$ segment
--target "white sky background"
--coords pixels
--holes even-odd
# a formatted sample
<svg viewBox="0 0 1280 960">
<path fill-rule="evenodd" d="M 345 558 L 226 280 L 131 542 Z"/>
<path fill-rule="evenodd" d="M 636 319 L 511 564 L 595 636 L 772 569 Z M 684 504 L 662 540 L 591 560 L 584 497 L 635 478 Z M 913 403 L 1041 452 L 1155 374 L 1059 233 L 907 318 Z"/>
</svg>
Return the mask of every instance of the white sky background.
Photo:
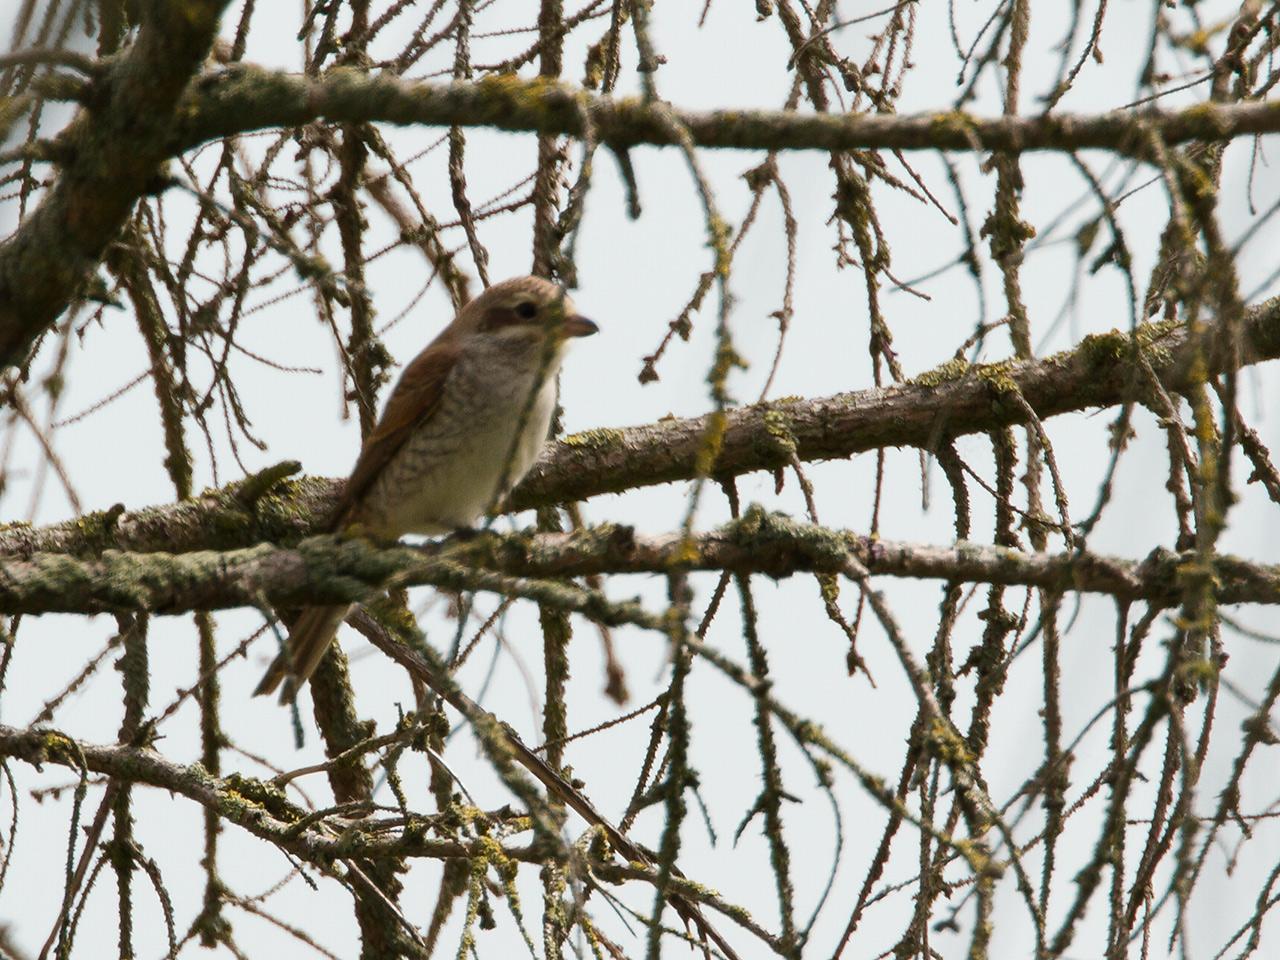
<svg viewBox="0 0 1280 960">
<path fill-rule="evenodd" d="M 696 319 L 690 343 L 672 343 L 655 384 L 640 386 L 635 375 L 710 263 L 700 204 L 677 151 L 640 148 L 633 152 L 644 215 L 628 221 L 614 158 L 600 151 L 578 248 L 579 310 L 601 323 L 601 335 L 575 345 L 561 379 L 567 431 L 705 413 L 714 323 L 713 299 Z M 880 630 L 869 621 L 859 644 L 878 685 L 844 675 L 845 638 L 824 616 L 812 579 L 753 582 L 778 699 L 814 718 L 867 768 L 895 782 L 915 704 Z M 305 292 L 245 318 L 243 343 L 278 362 L 323 368 L 322 376 L 279 373 L 241 356 L 232 363 L 263 451 L 240 445 L 248 469 L 297 458 L 309 474 L 345 476 L 359 447 L 358 424 L 342 415 L 336 353 Z M 692 807 L 680 866 L 776 929 L 776 901 L 759 819 L 734 846 L 731 835 L 760 788 L 751 702 L 704 663 L 692 672 L 693 763 L 720 843 L 712 847 Z M 830 176 L 822 153 L 783 157 L 781 165 L 800 223 L 795 319 L 771 396 L 821 395 L 871 386 L 863 273 L 833 268 Z M 669 61 L 656 75 L 660 93 L 680 108 L 780 107 L 786 95 L 788 49 L 776 24 L 757 26 L 752 5 L 718 0 L 699 31 L 700 3 L 659 2 L 653 14 L 654 42 Z M 172 501 L 153 394 L 147 383 L 57 435 L 58 450 L 88 510 Z M 71 777 L 14 765 L 21 793 L 18 845 L 0 901 L 0 919 L 33 955 L 48 933 L 62 886 L 67 840 L 67 802 L 34 803 L 25 790 Z M 1085 218 L 1076 215 L 1065 230 L 1037 239 L 1022 276 L 1038 353 L 1069 347 L 1085 334 L 1129 324 L 1123 280 L 1113 267 L 1080 282 L 1078 307 L 1046 335 L 1076 277 L 1070 232 Z M 776 198 L 770 194 L 734 265 L 733 339 L 753 365 L 730 381 L 736 400 L 755 401 L 774 354 L 785 250 Z M 111 618 L 48 617 L 23 623 L 0 709 L 0 722 L 25 725 L 116 629 Z M 1134 558 L 1174 538 L 1163 435 L 1140 413 L 1137 440 L 1121 463 L 1113 504 L 1089 546 Z M 947 360 L 979 320 L 973 282 L 957 267 L 918 285 L 932 300 L 886 291 L 883 304 L 908 376 Z M 1229 880 L 1215 851 L 1197 890 L 1189 923 L 1190 956 L 1211 956 L 1255 907 L 1251 898 L 1280 855 L 1276 832 L 1261 824 Z M 994 798 L 1007 797 L 1042 762 L 1038 644 L 1014 668 L 995 714 L 986 766 Z M 181 932 L 200 907 L 199 810 L 151 789 L 134 793 L 140 840 L 165 872 Z M 235 741 L 291 769 L 319 759 L 307 705 L 308 746 L 295 753 L 287 713 L 249 694 L 274 644 L 265 638 L 223 675 L 224 724 Z M 1067 743 L 1111 697 L 1114 618 L 1109 602 L 1087 599 L 1063 644 L 1064 733 Z M 1058 109 L 1092 113 L 1133 100 L 1154 5 L 1112 2 L 1103 36 L 1104 65 L 1088 64 Z M 129 314 L 111 310 L 74 348 L 58 417 L 84 410 L 149 366 Z M 806 920 L 825 882 L 833 850 L 830 811 L 800 756 L 781 734 L 790 787 L 803 802 L 786 808 L 800 921 Z M 837 774 L 846 843 L 833 896 L 809 943 L 812 956 L 827 956 L 844 925 L 885 822 L 884 811 L 847 777 Z M 962 252 L 963 236 L 934 210 L 877 186 L 875 196 L 900 279 L 924 276 Z M 648 734 L 649 716 L 570 746 L 567 756 L 597 807 L 616 820 L 625 805 Z M 923 511 L 916 452 L 889 452 L 881 536 L 945 544 L 953 538 L 950 490 L 931 470 L 932 509 Z M 520 604 L 507 620 L 506 638 L 539 681 L 529 690 L 512 655 L 499 656 L 484 702 L 531 742 L 538 741 L 541 644 L 534 612 Z M 959 66 L 948 35 L 948 6 L 924 0 L 901 111 L 949 108 Z M 1090 513 L 1106 457 L 1106 414 L 1055 418 L 1048 424 L 1077 520 Z M 329 880 L 315 894 L 297 880 L 267 904 L 345 958 L 359 951 L 347 893 Z M 533 167 L 533 137 L 469 130 L 467 175 L 473 203 L 500 192 Z M 870 518 L 874 455 L 811 468 L 824 523 L 863 530 Z M 152 621 L 152 711 L 194 680 L 196 651 L 190 618 Z M 1259 489 L 1241 485 L 1248 468 L 1236 470 L 1237 505 L 1221 547 L 1261 562 L 1277 562 L 1277 513 Z M 1083 184 L 1060 157 L 1026 156 L 1023 217 L 1042 230 L 1082 196 Z M 362 713 L 387 728 L 413 699 L 404 677 L 345 635 Z M 594 628 L 576 621 L 569 729 L 583 729 L 620 712 L 602 695 L 603 673 Z M 586 517 L 670 531 L 683 515 L 688 490 L 679 484 L 588 502 Z M 1069 4 L 1035 3 L 1022 103 L 1029 113 L 1054 81 Z M 121 719 L 117 675 L 107 669 L 58 716 L 59 729 L 94 742 L 113 741 Z M 264 891 L 289 870 L 285 859 L 231 826 L 221 836 L 222 873 L 238 892 Z M 420 253 L 402 247 L 370 265 L 367 278 L 381 323 L 401 312 L 427 278 Z M 297 4 L 260 4 L 246 59 L 296 70 Z M 666 686 L 666 651 L 661 638 L 626 629 L 616 633 L 635 707 Z M 529 211 L 479 224 L 495 280 L 529 270 Z M 924 656 L 936 626 L 939 584 L 881 582 L 917 653 Z M 1149 186 L 1119 208 L 1142 283 L 1167 213 L 1163 191 Z M 845 956 L 873 958 L 893 945 L 912 906 L 910 888 L 871 908 Z M 740 175 L 763 159 L 755 153 L 701 152 L 722 213 L 736 226 L 749 198 Z M 408 360 L 447 320 L 447 300 L 435 286 L 385 340 L 398 361 Z M 1221 212 L 1227 238 L 1239 237 L 1252 222 L 1244 201 L 1251 144 L 1240 140 L 1227 152 Z M 79 956 L 115 950 L 115 883 L 103 876 L 81 920 Z M 1224 693 L 1199 802 L 1211 811 L 1245 707 Z M 27 518 L 39 451 L 26 435 L 13 446 L 1 510 L 6 520 Z M 1269 408 L 1278 395 L 1274 363 L 1245 373 L 1242 410 L 1270 447 L 1280 439 Z M 1275 666 L 1270 649 L 1229 635 L 1227 679 L 1256 697 Z M 1011 878 L 1003 881 L 993 956 L 1028 956 L 1033 942 Z M 464 735 L 454 739 L 448 759 L 483 807 L 507 800 Z M 440 219 L 452 219 L 442 147 L 412 167 L 422 196 Z M 1238 261 L 1250 300 L 1275 266 L 1275 226 L 1265 226 Z M 163 955 L 161 915 L 141 874 L 135 882 L 139 957 Z M 190 703 L 162 728 L 164 755 L 187 761 L 199 757 L 198 714 Z M 1069 824 L 1059 852 L 1068 878 L 1094 848 L 1098 801 Z M 779 496 L 763 473 L 739 481 L 743 501 L 804 515 L 794 478 Z M 304 949 L 230 907 L 242 947 L 256 955 Z M 959 156 L 975 231 L 990 208 L 993 179 L 978 174 L 982 156 Z M 481 958 L 519 956 L 525 952 L 500 901 L 494 901 L 500 929 L 478 935 Z M 434 901 L 435 864 L 416 864 L 401 904 L 423 923 Z M 1085 739 L 1068 796 L 1072 800 L 1102 765 L 1110 719 Z M 745 662 L 732 588 L 707 641 Z M 533 20 L 533 3 L 501 3 L 484 12 L 476 31 Z M 261 621 L 254 612 L 219 615 L 219 649 L 226 652 Z M 1106 931 L 1097 900 L 1069 956 L 1095 957 Z M 974 912 L 959 913 L 959 934 L 934 933 L 931 944 L 944 958 L 964 955 Z M 947 209 L 957 209 L 936 156 L 909 157 Z M 49 479 L 32 520 L 44 524 L 70 516 L 69 501 Z M 884 881 L 909 880 L 916 834 L 904 827 Z M 657 610 L 665 584 L 649 577 L 614 580 L 611 595 L 639 594 Z M 403 158 L 438 139 L 439 129 L 383 130 Z M 960 0 L 954 11 L 959 35 L 969 43 L 992 6 Z M 955 634 L 958 663 L 981 635 L 976 596 Z M 993 501 L 971 483 L 976 540 L 989 539 Z M 1149 678 L 1162 660 L 1168 625 L 1156 628 L 1135 677 Z M 494 648 L 482 646 L 460 678 L 473 694 L 481 688 Z M 875 21 L 837 33 L 838 47 L 861 59 Z M 1277 176 L 1260 162 L 1252 186 L 1260 211 L 1276 199 Z M 575 32 L 566 51 L 567 79 L 576 82 L 590 30 Z M 959 445 L 968 462 L 990 476 L 988 442 L 970 437 Z M 697 525 L 709 528 L 727 516 L 722 496 L 708 489 Z M 986 261 L 988 322 L 1004 313 L 998 272 Z M 197 488 L 216 482 L 207 452 L 192 433 Z M 629 952 L 643 952 L 597 899 L 594 913 Z M 477 43 L 476 61 L 491 63 L 523 42 Z M 539 900 L 535 871 L 528 871 L 525 910 L 536 936 Z M 431 641 L 446 646 L 453 626 L 435 614 L 423 621 Z M 634 835 L 656 846 L 661 809 L 649 810 Z M 242 475 L 220 436 L 217 482 Z M 1124 169 L 1095 153 L 1084 157 L 1112 185 Z M 1002 331 L 988 338 L 982 359 L 1001 359 L 1011 351 Z M 1061 881 L 1048 926 L 1055 930 L 1074 888 Z M 394 236 L 372 206 L 370 250 Z M 974 110 L 997 113 L 996 87 L 988 76 Z M 263 768 L 227 752 L 224 768 L 263 776 Z M 753 948 L 727 919 L 712 921 L 751 957 Z M 620 895 L 647 911 L 652 892 L 636 884 Z M 695 610 L 702 610 L 715 578 L 697 576 Z M 881 3 L 842 3 L 840 20 L 862 15 Z M 1243 610 L 1239 617 L 1266 630 L 1268 610 Z M 166 208 L 174 236 L 184 204 L 171 197 Z M 320 776 L 303 781 L 314 800 L 328 797 Z M 628 47 L 622 94 L 635 91 Z M 1256 780 L 1275 760 L 1258 759 L 1245 789 Z M 1202 86 L 1165 103 L 1202 100 Z M 452 955 L 457 937 L 447 934 L 438 955 Z M 841 606 L 852 612 L 855 592 L 846 586 Z M 422 791 L 416 769 L 405 785 Z"/>
</svg>

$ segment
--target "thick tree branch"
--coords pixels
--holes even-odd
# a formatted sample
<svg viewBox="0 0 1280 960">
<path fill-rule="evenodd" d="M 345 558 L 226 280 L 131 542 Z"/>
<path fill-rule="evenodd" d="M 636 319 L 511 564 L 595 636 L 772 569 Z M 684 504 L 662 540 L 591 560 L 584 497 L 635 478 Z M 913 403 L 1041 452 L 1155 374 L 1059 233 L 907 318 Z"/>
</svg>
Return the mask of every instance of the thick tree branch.
<svg viewBox="0 0 1280 960">
<path fill-rule="evenodd" d="M 633 603 L 610 603 L 598 593 L 548 579 L 599 574 L 664 573 L 675 567 L 763 574 L 777 578 L 804 572 L 846 574 L 852 561 L 876 575 L 1029 586 L 1057 592 L 1078 591 L 1176 605 L 1192 556 L 1159 550 L 1140 561 L 1083 553 L 1030 553 L 980 544 L 929 546 L 868 539 L 851 532 L 829 530 L 755 508 L 739 520 L 686 542 L 679 534 L 641 537 L 628 527 L 605 526 L 566 533 L 487 534 L 411 547 L 378 547 L 363 540 L 316 537 L 291 548 L 264 545 L 224 552 L 200 551 L 180 554 L 107 552 L 95 559 L 45 553 L 0 564 L 0 614 L 90 613 L 146 610 L 162 614 L 233 608 L 345 603 L 362 600 L 385 588 L 428 584 L 452 590 L 481 590 L 523 597 L 614 625 L 628 623 L 662 631 L 666 622 Z M 1224 555 L 1217 557 L 1212 571 L 1219 603 L 1280 603 L 1280 568 Z"/>
<path fill-rule="evenodd" d="M 1233 362 L 1230 347 L 1212 326 L 1194 338 L 1180 324 L 1143 324 L 1133 336 L 1118 332 L 1088 337 L 1071 350 L 1039 360 L 970 365 L 956 361 L 897 386 L 817 398 L 779 400 L 729 411 L 714 473 L 724 477 L 788 465 L 793 453 L 804 461 L 836 459 L 879 448 L 908 445 L 933 450 L 942 439 L 1025 423 L 1027 405 L 1042 419 L 1141 398 L 1133 362 L 1134 344 L 1139 345 L 1166 389 L 1177 392 L 1191 383 L 1194 363 L 1202 363 L 1196 374 L 1214 377 Z M 15 523 L 0 528 L 0 555 L 27 555 L 37 552 L 95 553 L 110 547 L 139 552 L 235 549 L 264 541 L 293 544 L 315 530 L 317 519 L 326 516 L 338 485 L 318 478 L 274 484 L 283 471 L 270 468 L 263 483 L 254 478 L 187 502 L 131 512 L 107 511 L 41 529 Z M 704 418 L 672 419 L 633 428 L 592 430 L 564 438 L 549 446 L 539 463 L 511 496 L 511 507 L 523 509 L 695 477 L 708 423 Z M 1280 356 L 1280 299 L 1253 307 L 1246 316 L 1240 363 L 1249 364 Z M 1017 391 L 1026 405 L 1010 400 Z"/>
<path fill-rule="evenodd" d="M 78 293 L 138 199 L 152 187 L 160 162 L 210 140 L 268 127 L 296 126 L 319 120 L 405 124 L 491 126 L 509 130 L 582 135 L 583 117 L 589 117 L 598 140 L 617 146 L 673 144 L 675 129 L 683 129 L 702 147 L 781 150 L 920 149 L 1014 151 L 1104 149 L 1143 157 L 1154 137 L 1167 146 L 1193 141 L 1219 141 L 1280 130 L 1280 105 L 1267 102 L 1201 105 L 1172 113 L 1120 111 L 1094 116 L 1049 115 L 984 119 L 957 112 L 916 116 L 805 114 L 789 111 L 724 111 L 671 115 L 636 100 L 604 98 L 541 79 L 489 78 L 476 83 L 434 84 L 340 68 L 315 78 L 238 64 L 206 74 L 186 89 L 206 56 L 226 0 L 195 0 L 182 4 L 154 4 L 134 44 L 92 81 L 87 106 L 60 137 L 50 155 L 64 164 L 60 175 L 40 206 L 0 250 L 0 365 L 20 363 L 36 339 Z"/>
<path fill-rule="evenodd" d="M 114 548 L 142 552 L 166 551 L 179 552 L 201 549 L 228 550 L 264 541 L 292 543 L 312 534 L 331 508 L 339 488 L 336 482 L 321 478 L 306 478 L 282 483 L 280 476 L 298 472 L 296 461 L 270 467 L 249 480 L 250 485 L 258 476 L 271 475 L 271 485 L 244 497 L 245 482 L 234 483 L 173 504 L 127 512 L 119 505 L 59 524 L 39 528 L 20 522 L 0 526 L 0 554 L 27 555 L 40 551 L 91 554 Z"/>
<path fill-rule="evenodd" d="M 149 2 L 136 41 L 91 82 L 85 106 L 59 138 L 57 155 L 64 165 L 53 187 L 13 236 L 0 247 L 0 367 L 22 363 L 33 343 L 82 290 L 84 283 L 140 198 L 152 187 L 159 165 L 167 158 L 174 109 L 184 89 L 207 56 L 227 0 L 184 0 L 184 2 Z"/>
<path fill-rule="evenodd" d="M 433 544 L 424 549 L 404 546 L 379 547 L 364 540 L 324 536 L 307 540 L 290 549 L 265 544 L 229 552 L 199 551 L 178 554 L 107 551 L 95 559 L 47 553 L 0 562 L 0 613 L 105 612 L 146 610 L 161 614 L 246 607 L 260 608 L 352 603 L 385 588 L 429 584 L 449 590 L 479 590 L 532 599 L 557 609 L 582 613 L 609 626 L 627 623 L 662 630 L 665 621 L 634 603 L 609 603 L 599 592 L 464 566 L 448 553 L 449 544 Z"/>
<path fill-rule="evenodd" d="M 1246 317 L 1239 360 L 1213 325 L 1194 338 L 1179 323 L 1142 324 L 1134 336 L 1116 331 L 1086 338 L 1074 348 L 1042 359 L 973 365 L 955 360 L 902 385 L 824 397 L 773 401 L 730 411 L 712 471 L 718 478 L 786 466 L 793 452 L 803 461 L 838 459 L 869 450 L 905 446 L 934 450 L 943 439 L 1027 423 L 1027 406 L 1042 419 L 1143 398 L 1142 380 L 1134 363 L 1134 349 L 1140 347 L 1166 389 L 1179 393 L 1199 377 L 1214 377 L 1236 362 L 1247 364 L 1280 356 L 1280 298 L 1253 307 Z M 654 484 L 694 478 L 708 428 L 708 417 L 672 420 L 627 429 L 592 431 L 562 439 L 512 495 L 513 507 L 525 508 L 549 501 L 569 501 Z"/>
<path fill-rule="evenodd" d="M 298 126 L 318 120 L 433 125 L 490 126 L 506 130 L 582 136 L 583 116 L 590 116 L 596 140 L 618 146 L 676 144 L 676 129 L 687 130 L 695 145 L 711 148 L 844 151 L 859 149 L 1028 151 L 1098 148 L 1145 158 L 1153 135 L 1168 146 L 1193 141 L 1222 141 L 1245 135 L 1280 131 L 1280 103 L 1254 102 L 1229 105 L 1201 104 L 1176 112 L 1125 110 L 1090 116 L 1059 114 L 984 119 L 959 112 L 903 116 L 888 114 L 808 114 L 792 111 L 724 110 L 706 113 L 680 111 L 660 110 L 635 99 L 612 99 L 542 79 L 524 80 L 505 75 L 475 82 L 446 84 L 409 81 L 387 74 L 369 74 L 355 69 L 331 70 L 320 78 L 274 71 L 250 65 L 238 65 L 204 78 L 187 96 L 170 150 L 176 154 L 214 139 L 263 128 Z"/>
</svg>

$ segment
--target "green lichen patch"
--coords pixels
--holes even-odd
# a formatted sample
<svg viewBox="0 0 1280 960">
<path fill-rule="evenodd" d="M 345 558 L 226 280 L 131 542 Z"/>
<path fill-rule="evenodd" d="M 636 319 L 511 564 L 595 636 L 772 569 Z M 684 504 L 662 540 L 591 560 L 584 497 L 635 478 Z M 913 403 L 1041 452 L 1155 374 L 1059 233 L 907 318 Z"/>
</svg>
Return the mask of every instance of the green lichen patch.
<svg viewBox="0 0 1280 960">
<path fill-rule="evenodd" d="M 787 464 L 797 452 L 797 442 L 789 416 L 776 409 L 768 409 L 763 413 L 762 422 L 765 433 L 763 446 L 774 455 L 779 466 Z"/>
<path fill-rule="evenodd" d="M 69 738 L 54 731 L 48 731 L 43 734 L 42 753 L 51 760 L 79 768 L 83 765 L 83 757 L 77 745 Z"/>
<path fill-rule="evenodd" d="M 966 742 L 945 719 L 938 717 L 929 724 L 926 733 L 926 742 L 932 754 L 950 767 L 968 767 L 973 763 L 974 757 Z"/>
<path fill-rule="evenodd" d="M 944 362 L 936 367 L 913 378 L 908 382 L 914 385 L 928 387 L 934 387 L 959 380 L 972 366 L 966 359 L 956 357 Z"/>
<path fill-rule="evenodd" d="M 977 365 L 974 370 L 977 377 L 1000 394 L 1017 394 L 1020 388 L 1012 376 L 1013 360 L 998 363 Z"/>
<path fill-rule="evenodd" d="M 270 813 L 274 818 L 289 823 L 296 822 L 307 814 L 288 800 L 283 789 L 274 784 L 233 772 L 223 779 L 221 792 L 224 796 L 246 806 L 260 807 Z"/>
<path fill-rule="evenodd" d="M 695 473 L 699 476 L 709 476 L 719 455 L 729 420 L 723 411 L 717 411 L 707 416 L 707 423 L 697 453 L 695 461 Z"/>
<path fill-rule="evenodd" d="M 1131 334 L 1127 331 L 1116 330 L 1085 336 L 1075 349 L 1056 356 L 1079 356 L 1093 365 L 1110 365 L 1129 361 L 1133 355 L 1135 342 L 1155 367 L 1168 363 L 1169 353 L 1163 343 L 1167 337 L 1181 326 L 1177 318 L 1142 324 Z"/>
<path fill-rule="evenodd" d="M 839 535 L 817 526 L 798 522 L 787 514 L 766 510 L 758 504 L 752 503 L 741 517 L 723 528 L 725 535 L 741 548 L 752 552 L 757 568 L 766 575 L 783 577 L 797 568 L 831 572 L 841 569 L 848 558 L 848 546 Z M 772 565 L 762 563 L 765 557 L 775 558 L 776 563 Z"/>
<path fill-rule="evenodd" d="M 622 429 L 610 428 L 594 428 L 565 436 L 559 440 L 560 445 L 569 447 L 601 450 L 620 446 L 625 438 L 625 433 Z"/>
<path fill-rule="evenodd" d="M 87 552 L 100 552 L 116 545 L 116 533 L 117 523 L 124 511 L 123 505 L 117 504 L 104 511 L 96 511 L 82 516 L 72 521 L 78 537 L 83 541 Z"/>
</svg>

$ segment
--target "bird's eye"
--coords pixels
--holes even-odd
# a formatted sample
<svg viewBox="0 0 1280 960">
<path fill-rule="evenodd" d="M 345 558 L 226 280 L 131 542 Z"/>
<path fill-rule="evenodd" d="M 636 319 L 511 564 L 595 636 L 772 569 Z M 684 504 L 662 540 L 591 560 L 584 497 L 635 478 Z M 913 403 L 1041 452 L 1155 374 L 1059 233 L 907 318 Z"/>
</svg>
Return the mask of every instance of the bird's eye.
<svg viewBox="0 0 1280 960">
<path fill-rule="evenodd" d="M 529 301 L 523 301 L 514 306 L 514 311 L 517 316 L 523 320 L 530 321 L 536 318 L 538 312 L 535 304 Z"/>
</svg>

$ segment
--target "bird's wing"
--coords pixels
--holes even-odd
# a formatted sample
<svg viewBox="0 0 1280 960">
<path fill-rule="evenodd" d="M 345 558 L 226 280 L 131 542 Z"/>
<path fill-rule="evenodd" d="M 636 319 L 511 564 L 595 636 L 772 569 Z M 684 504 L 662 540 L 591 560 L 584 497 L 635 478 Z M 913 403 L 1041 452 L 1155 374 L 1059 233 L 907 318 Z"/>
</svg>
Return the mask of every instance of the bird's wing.
<svg viewBox="0 0 1280 960">
<path fill-rule="evenodd" d="M 333 527 L 340 529 L 353 519 L 352 515 L 383 469 L 405 442 L 416 424 L 433 414 L 438 407 L 443 393 L 443 387 L 460 351 L 454 343 L 437 341 L 424 350 L 408 364 L 391 394 L 381 417 L 366 440 L 356 464 L 333 513 Z"/>
</svg>

